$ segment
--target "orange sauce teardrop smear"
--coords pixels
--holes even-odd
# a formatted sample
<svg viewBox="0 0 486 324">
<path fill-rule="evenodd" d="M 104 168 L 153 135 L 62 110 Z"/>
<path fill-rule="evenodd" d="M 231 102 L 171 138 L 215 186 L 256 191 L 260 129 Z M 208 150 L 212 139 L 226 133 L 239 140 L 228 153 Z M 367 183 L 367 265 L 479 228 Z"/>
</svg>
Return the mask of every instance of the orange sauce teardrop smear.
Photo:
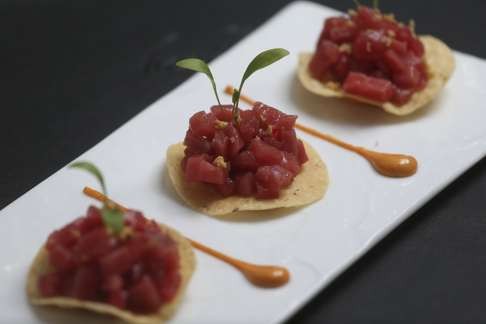
<svg viewBox="0 0 486 324">
<path fill-rule="evenodd" d="M 265 265 L 258 265 L 245 262 L 231 257 L 186 237 L 193 247 L 226 263 L 229 264 L 241 272 L 247 279 L 249 281 L 256 286 L 267 288 L 272 288 L 284 285 L 290 280 L 290 272 L 285 268 L 279 266 Z M 85 187 L 83 191 L 84 194 L 101 202 L 110 204 L 116 208 L 124 212 L 127 211 L 127 208 L 113 201 L 101 193 L 89 187 Z"/>
<path fill-rule="evenodd" d="M 401 154 L 395 154 L 378 152 L 374 151 L 347 143 L 330 135 L 318 131 L 314 129 L 298 123 L 296 123 L 294 127 L 302 131 L 331 143 L 347 150 L 358 154 L 368 160 L 375 170 L 382 175 L 389 177 L 406 177 L 414 175 L 416 173 L 418 166 L 418 162 L 413 156 Z M 240 99 L 248 104 L 253 105 L 255 101 L 248 97 L 240 93 Z M 228 86 L 224 89 L 227 94 L 232 95 L 234 89 L 232 86 Z"/>
</svg>

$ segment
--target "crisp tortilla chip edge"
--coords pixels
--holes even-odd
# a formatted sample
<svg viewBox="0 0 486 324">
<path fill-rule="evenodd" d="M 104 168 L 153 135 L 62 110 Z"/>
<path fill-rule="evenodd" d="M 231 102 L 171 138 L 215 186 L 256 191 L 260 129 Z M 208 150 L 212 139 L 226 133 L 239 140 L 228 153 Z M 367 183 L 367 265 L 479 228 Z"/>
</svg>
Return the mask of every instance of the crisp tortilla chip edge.
<svg viewBox="0 0 486 324">
<path fill-rule="evenodd" d="M 344 92 L 340 89 L 331 88 L 311 77 L 308 71 L 308 65 L 313 53 L 301 53 L 299 56 L 298 77 L 302 85 L 309 91 L 320 96 L 327 97 L 348 98 L 382 108 L 386 112 L 399 116 L 408 115 L 425 106 L 433 100 L 444 86 L 452 74 L 455 68 L 455 62 L 453 53 L 447 45 L 440 40 L 430 35 L 425 35 L 419 37 L 425 48 L 425 58 L 429 80 L 426 87 L 413 95 L 409 102 L 402 106 L 396 106 L 388 102 L 382 103 L 374 101 L 358 96 L 351 95 Z"/>
<path fill-rule="evenodd" d="M 33 261 L 28 273 L 26 289 L 29 301 L 34 305 L 51 306 L 55 306 L 63 308 L 74 308 L 92 311 L 103 314 L 111 315 L 130 323 L 139 324 L 143 324 L 162 323 L 173 315 L 181 302 L 188 284 L 196 266 L 196 261 L 193 249 L 189 241 L 175 230 L 165 225 L 159 224 L 162 230 L 168 234 L 177 244 L 180 260 L 181 285 L 173 301 L 167 304 L 162 306 L 158 313 L 153 315 L 140 315 L 103 303 L 88 301 L 81 301 L 76 299 L 65 297 L 55 297 L 47 298 L 39 297 L 37 285 L 39 276 L 49 271 L 49 264 L 47 260 L 47 253 L 45 246 L 41 247 Z"/>
<path fill-rule="evenodd" d="M 228 218 L 239 215 L 246 217 L 251 216 L 248 212 L 253 211 L 258 212 L 266 210 L 273 210 L 304 206 L 319 200 L 324 196 L 329 184 L 329 178 L 327 168 L 317 152 L 308 144 L 304 142 L 305 148 L 308 155 L 309 159 L 303 166 L 302 170 L 289 187 L 283 190 L 279 198 L 270 200 L 259 200 L 252 197 L 246 197 L 234 196 L 223 198 L 205 185 L 201 183 L 196 183 L 188 184 L 184 179 L 180 163 L 184 155 L 184 145 L 181 143 L 171 145 L 168 149 L 166 163 L 170 179 L 173 187 L 181 199 L 192 208 L 207 215 Z M 296 185 L 304 180 L 302 179 L 309 179 L 305 184 L 314 190 L 311 191 L 305 191 Z M 297 201 L 292 197 L 302 197 L 302 201 Z M 193 198 L 199 195 L 199 199 Z M 201 203 L 197 203 L 198 199 Z"/>
</svg>

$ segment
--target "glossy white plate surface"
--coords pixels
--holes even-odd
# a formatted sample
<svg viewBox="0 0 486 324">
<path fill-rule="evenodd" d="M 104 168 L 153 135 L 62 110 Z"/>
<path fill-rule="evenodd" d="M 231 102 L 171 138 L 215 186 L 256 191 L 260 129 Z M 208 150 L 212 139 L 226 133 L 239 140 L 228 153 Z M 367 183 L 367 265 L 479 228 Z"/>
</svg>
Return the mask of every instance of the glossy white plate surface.
<svg viewBox="0 0 486 324">
<path fill-rule="evenodd" d="M 335 15 L 337 11 L 307 2 L 298 2 L 288 6 L 249 36 L 214 61 L 211 65 L 219 86 L 238 82 L 247 63 L 259 51 L 274 47 L 286 47 L 292 55 L 267 69 L 257 73 L 248 81 L 244 92 L 252 97 L 299 116 L 299 121 L 353 143 L 381 151 L 407 153 L 416 156 L 420 164 L 418 173 L 410 178 L 392 179 L 379 176 L 362 158 L 302 133 L 298 134 L 320 151 L 328 167 L 331 180 L 325 199 L 284 217 L 247 221 L 223 221 L 196 213 L 180 202 L 171 189 L 164 170 L 166 147 L 183 139 L 189 116 L 199 110 L 206 109 L 215 102 L 206 77 L 198 74 L 152 105 L 79 158 L 94 161 L 104 171 L 112 197 L 126 205 L 143 210 L 146 215 L 177 228 L 188 236 L 242 259 L 257 263 L 279 264 L 288 267 L 292 274 L 291 282 L 283 288 L 270 290 L 254 288 L 234 269 L 197 251 L 198 266 L 183 303 L 174 319 L 173 323 L 276 323 L 285 319 L 418 208 L 486 154 L 485 102 L 486 64 L 483 60 L 456 52 L 457 69 L 441 96 L 427 109 L 407 118 L 393 117 L 373 108 L 336 100 L 324 100 L 305 92 L 296 81 L 295 72 L 298 52 L 312 50 L 325 17 Z M 26 273 L 31 260 L 50 232 L 84 213 L 91 201 L 80 193 L 84 185 L 97 186 L 91 176 L 78 171 L 61 169 L 0 212 L 0 283 L 1 323 L 36 323 L 41 322 L 68 323 L 104 322 L 108 318 L 80 312 L 63 311 L 53 308 L 32 308 L 27 302 L 24 291 Z"/>
</svg>

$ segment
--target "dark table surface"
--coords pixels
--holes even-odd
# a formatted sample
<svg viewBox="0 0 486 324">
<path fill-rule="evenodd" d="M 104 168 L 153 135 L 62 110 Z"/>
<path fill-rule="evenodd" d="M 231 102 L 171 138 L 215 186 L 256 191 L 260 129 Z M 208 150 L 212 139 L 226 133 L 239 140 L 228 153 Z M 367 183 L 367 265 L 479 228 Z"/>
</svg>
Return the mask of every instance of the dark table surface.
<svg viewBox="0 0 486 324">
<path fill-rule="evenodd" d="M 0 91 L 1 95 L 0 140 L 0 209 L 5 206 L 98 142 L 157 99 L 184 81 L 190 74 L 174 69 L 174 61 L 178 58 L 194 55 L 210 60 L 226 50 L 265 21 L 289 1 L 284 0 L 248 1 L 117 1 L 5 0 L 0 3 Z M 486 323 L 485 293 L 486 289 L 486 160 L 484 159 L 429 202 L 337 279 L 291 319 L 291 323 Z M 384 11 L 393 11 L 401 19 L 415 18 L 418 33 L 429 33 L 441 38 L 454 49 L 486 58 L 486 18 L 486 0 L 451 1 L 441 0 L 382 0 L 381 6 Z M 331 7 L 344 10 L 353 5 L 352 1 L 320 1 Z"/>
</svg>

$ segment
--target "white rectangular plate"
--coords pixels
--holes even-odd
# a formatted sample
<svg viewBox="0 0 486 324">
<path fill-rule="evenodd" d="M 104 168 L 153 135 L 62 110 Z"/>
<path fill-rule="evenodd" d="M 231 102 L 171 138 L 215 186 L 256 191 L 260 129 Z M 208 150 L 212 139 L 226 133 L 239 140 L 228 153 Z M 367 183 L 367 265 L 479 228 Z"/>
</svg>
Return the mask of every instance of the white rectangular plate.
<svg viewBox="0 0 486 324">
<path fill-rule="evenodd" d="M 196 213 L 180 202 L 172 191 L 164 170 L 166 147 L 183 139 L 189 118 L 196 111 L 207 108 L 215 102 L 206 77 L 198 74 L 158 101 L 80 157 L 94 162 L 104 171 L 112 197 L 128 206 L 143 210 L 146 215 L 177 228 L 188 236 L 250 262 L 284 265 L 292 272 L 291 282 L 281 289 L 266 290 L 253 287 L 234 269 L 212 258 L 197 252 L 198 266 L 183 303 L 174 319 L 178 323 L 277 323 L 286 319 L 335 277 L 429 199 L 486 154 L 485 102 L 486 64 L 483 60 L 456 52 L 457 69 L 441 96 L 427 109 L 410 117 L 396 118 L 369 107 L 336 100 L 323 100 L 303 91 L 295 77 L 298 52 L 312 50 L 325 17 L 335 15 L 337 11 L 307 2 L 297 2 L 290 5 L 245 39 L 212 63 L 213 72 L 219 84 L 237 83 L 246 64 L 259 51 L 274 47 L 285 47 L 291 52 L 291 56 L 250 78 L 244 92 L 252 97 L 299 116 L 299 121 L 356 144 L 382 151 L 408 153 L 417 157 L 420 163 L 418 174 L 410 178 L 392 179 L 379 176 L 362 158 L 304 134 L 298 134 L 319 151 L 328 166 L 331 180 L 329 190 L 323 200 L 287 216 L 257 221 L 223 221 Z M 100 322 L 107 318 L 78 312 L 34 308 L 29 306 L 24 291 L 26 272 L 33 257 L 50 232 L 84 213 L 91 201 L 79 193 L 84 185 L 96 186 L 94 180 L 85 174 L 63 168 L 0 212 L 0 279 L 1 323 L 67 322 L 71 323 Z"/>
</svg>

